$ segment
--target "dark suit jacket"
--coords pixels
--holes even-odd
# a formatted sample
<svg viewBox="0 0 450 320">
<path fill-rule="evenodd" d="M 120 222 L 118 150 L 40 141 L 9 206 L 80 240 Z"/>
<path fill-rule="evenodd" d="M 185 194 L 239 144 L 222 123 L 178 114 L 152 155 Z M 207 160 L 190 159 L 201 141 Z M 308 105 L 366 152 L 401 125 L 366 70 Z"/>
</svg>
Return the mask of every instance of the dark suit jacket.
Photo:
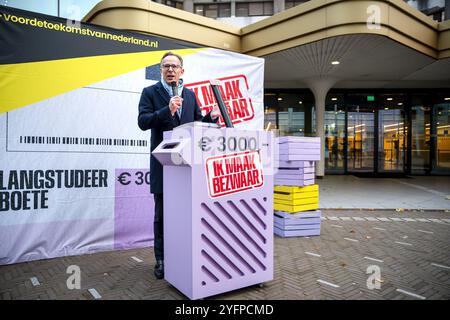
<svg viewBox="0 0 450 320">
<path fill-rule="evenodd" d="M 146 130 L 151 129 L 151 152 L 163 141 L 163 132 L 170 130 L 179 125 L 195 121 L 214 122 L 209 113 L 203 118 L 197 100 L 193 91 L 186 88 L 183 89 L 182 94 L 183 101 L 181 119 L 175 114 L 172 118 L 169 107 L 170 96 L 164 88 L 160 81 L 152 86 L 144 88 L 140 99 L 139 106 L 138 125 L 141 130 Z M 163 170 L 162 166 L 152 154 L 150 160 L 150 187 L 151 193 L 163 193 Z"/>
</svg>

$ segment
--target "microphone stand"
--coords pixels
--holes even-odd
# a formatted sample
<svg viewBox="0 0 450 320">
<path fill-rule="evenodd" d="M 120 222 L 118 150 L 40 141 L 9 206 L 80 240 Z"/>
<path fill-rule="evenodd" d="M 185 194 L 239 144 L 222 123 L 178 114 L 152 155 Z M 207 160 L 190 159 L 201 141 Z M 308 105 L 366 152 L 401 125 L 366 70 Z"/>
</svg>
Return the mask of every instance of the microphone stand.
<svg viewBox="0 0 450 320">
<path fill-rule="evenodd" d="M 232 128 L 234 127 L 228 113 L 227 107 L 226 107 L 224 102 L 219 88 L 220 84 L 220 81 L 216 80 L 211 80 L 210 83 L 213 93 L 218 104 L 219 108 L 220 111 L 225 124 L 227 128 Z"/>
</svg>

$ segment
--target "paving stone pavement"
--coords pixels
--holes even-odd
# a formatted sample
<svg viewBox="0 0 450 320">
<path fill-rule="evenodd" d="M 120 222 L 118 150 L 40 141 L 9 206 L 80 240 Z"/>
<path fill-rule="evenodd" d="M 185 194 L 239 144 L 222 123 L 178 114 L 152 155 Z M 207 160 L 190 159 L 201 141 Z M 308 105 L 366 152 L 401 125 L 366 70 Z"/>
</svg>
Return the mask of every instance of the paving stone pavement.
<svg viewBox="0 0 450 320">
<path fill-rule="evenodd" d="M 370 211 L 358 210 L 324 210 L 321 231 L 321 236 L 313 237 L 274 238 L 274 280 L 259 286 L 245 288 L 207 298 L 213 300 L 322 300 L 326 299 L 377 300 L 410 300 L 429 299 L 450 300 L 450 213 L 442 211 L 408 211 L 400 212 L 389 210 Z M 156 280 L 153 275 L 153 248 L 142 248 L 59 258 L 0 266 L 0 300 L 29 299 L 68 299 L 72 300 L 113 299 L 147 299 L 180 300 L 187 298 L 164 280 Z M 69 290 L 67 284 L 71 273 L 67 273 L 68 266 L 79 266 L 81 274 L 81 288 Z M 380 277 L 374 276 L 379 269 Z"/>
</svg>

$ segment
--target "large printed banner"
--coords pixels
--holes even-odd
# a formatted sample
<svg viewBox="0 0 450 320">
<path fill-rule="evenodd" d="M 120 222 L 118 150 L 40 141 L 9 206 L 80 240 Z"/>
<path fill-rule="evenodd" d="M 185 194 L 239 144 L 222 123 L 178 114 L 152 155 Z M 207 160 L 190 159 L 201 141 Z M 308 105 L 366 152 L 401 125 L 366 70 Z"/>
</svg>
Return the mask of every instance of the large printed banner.
<svg viewBox="0 0 450 320">
<path fill-rule="evenodd" d="M 184 77 L 185 84 L 196 93 L 202 112 L 210 111 L 216 101 L 207 82 L 211 79 L 221 79 L 221 90 L 234 125 L 263 130 L 263 73 L 264 63 L 262 59 L 210 48 L 203 48 L 183 42 L 80 23 L 73 24 L 62 19 L 0 6 L 0 265 L 24 261 L 108 250 L 151 246 L 153 242 L 153 199 L 149 191 L 149 171 L 150 131 L 143 132 L 137 126 L 138 102 L 143 88 L 160 81 L 159 63 L 163 54 L 170 50 L 183 56 L 185 72 Z"/>
</svg>

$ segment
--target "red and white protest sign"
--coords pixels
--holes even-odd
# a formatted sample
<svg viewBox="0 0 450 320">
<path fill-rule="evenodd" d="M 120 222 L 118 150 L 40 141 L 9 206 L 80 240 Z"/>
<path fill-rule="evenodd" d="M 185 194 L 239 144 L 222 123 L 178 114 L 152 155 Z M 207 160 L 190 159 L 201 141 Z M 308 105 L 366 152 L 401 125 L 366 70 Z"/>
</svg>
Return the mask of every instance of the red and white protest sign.
<svg viewBox="0 0 450 320">
<path fill-rule="evenodd" d="M 228 110 L 232 123 L 235 124 L 253 119 L 255 115 L 255 113 L 249 91 L 250 90 L 246 75 L 242 75 L 231 76 L 217 79 L 221 84 L 219 87 L 225 104 Z M 200 81 L 184 85 L 189 89 L 193 90 L 196 96 L 201 110 L 203 114 L 207 114 L 217 103 L 210 85 L 210 80 Z M 224 126 L 223 118 L 220 116 L 219 123 Z"/>
<path fill-rule="evenodd" d="M 208 187 L 208 191 L 211 198 L 214 198 L 256 188 L 263 186 L 263 170 L 261 158 L 258 151 L 247 151 L 243 152 L 211 157 L 206 159 L 206 172 Z"/>
</svg>

